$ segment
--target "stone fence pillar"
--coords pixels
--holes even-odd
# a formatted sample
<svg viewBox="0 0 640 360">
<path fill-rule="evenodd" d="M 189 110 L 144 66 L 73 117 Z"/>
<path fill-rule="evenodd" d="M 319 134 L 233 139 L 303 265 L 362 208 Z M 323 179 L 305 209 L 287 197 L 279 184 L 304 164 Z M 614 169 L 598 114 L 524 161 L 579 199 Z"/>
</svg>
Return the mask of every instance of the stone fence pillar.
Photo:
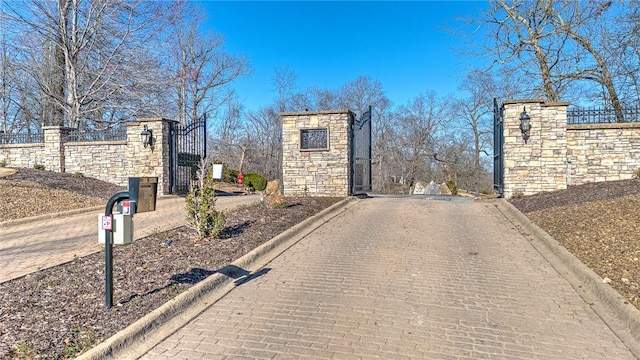
<svg viewBox="0 0 640 360">
<path fill-rule="evenodd" d="M 73 129 L 59 126 L 43 126 L 44 140 L 43 158 L 45 169 L 61 173 L 65 173 L 65 162 L 64 143 L 67 143 L 69 132 Z"/>
<path fill-rule="evenodd" d="M 126 153 L 128 176 L 133 177 L 158 176 L 158 194 L 170 194 L 170 183 L 171 171 L 170 166 L 171 132 L 171 125 L 177 121 L 161 118 L 141 118 L 136 121 L 127 123 L 127 146 Z M 145 126 L 152 132 L 153 138 L 153 143 L 145 147 L 142 140 L 141 134 Z"/>
<path fill-rule="evenodd" d="M 528 100 L 508 100 L 503 103 L 504 113 L 504 143 L 503 150 L 504 172 L 504 198 L 510 198 L 516 196 L 529 195 L 541 192 L 567 189 L 567 124 L 566 111 L 569 103 L 546 103 L 542 100 L 536 99 Z M 530 119 L 531 126 L 530 137 L 525 144 L 520 126 L 520 115 L 525 110 Z"/>
</svg>

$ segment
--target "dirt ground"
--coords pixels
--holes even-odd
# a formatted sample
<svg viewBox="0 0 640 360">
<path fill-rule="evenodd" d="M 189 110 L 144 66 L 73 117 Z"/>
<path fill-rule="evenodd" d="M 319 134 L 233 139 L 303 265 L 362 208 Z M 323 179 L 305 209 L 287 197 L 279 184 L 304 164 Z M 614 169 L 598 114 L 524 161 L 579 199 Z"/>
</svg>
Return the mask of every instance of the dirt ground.
<svg viewBox="0 0 640 360">
<path fill-rule="evenodd" d="M 127 246 L 114 248 L 114 300 L 117 304 L 110 312 L 104 309 L 104 253 L 97 253 L 54 268 L 43 270 L 20 279 L 0 284 L 0 359 L 53 359 L 74 357 L 117 332 L 275 235 L 340 200 L 335 198 L 289 198 L 286 208 L 269 210 L 259 206 L 244 208 L 228 212 L 225 232 L 217 238 L 199 240 L 191 229 L 185 227 L 163 233 L 158 233 Z M 520 210 L 602 277 L 610 279 L 610 284 L 640 309 L 640 179 L 572 186 L 567 190 L 509 200 Z M 120 188 L 98 180 L 31 169 L 21 169 L 15 174 L 0 178 L 0 221 L 60 211 L 59 203 L 69 204 L 72 199 L 79 207 L 101 205 Z"/>
<path fill-rule="evenodd" d="M 222 234 L 216 238 L 198 239 L 195 232 L 187 227 L 156 234 L 129 245 L 114 247 L 114 308 L 107 310 L 104 303 L 104 252 L 96 253 L 53 268 L 42 270 L 22 278 L 0 284 L 0 359 L 50 359 L 73 358 L 121 330 L 187 289 L 283 231 L 341 200 L 340 198 L 308 198 L 286 198 L 286 207 L 270 209 L 259 206 L 246 207 L 226 212 L 226 226 Z M 59 210 L 55 204 L 65 199 L 87 199 L 82 204 L 92 205 L 94 201 L 101 205 L 119 188 L 97 180 L 29 169 L 20 169 L 19 173 L 0 179 L 0 191 L 3 207 L 0 212 L 15 211 L 26 217 Z M 27 210 L 23 208 L 26 204 L 34 205 Z M 35 206 L 41 202 L 47 206 Z"/>
<path fill-rule="evenodd" d="M 604 279 L 608 279 L 611 285 L 638 309 L 640 306 L 640 178 L 629 180 L 595 183 L 570 187 L 566 190 L 540 194 L 511 200 L 512 204 L 525 214 L 536 224 L 547 232 L 574 255 Z"/>
</svg>

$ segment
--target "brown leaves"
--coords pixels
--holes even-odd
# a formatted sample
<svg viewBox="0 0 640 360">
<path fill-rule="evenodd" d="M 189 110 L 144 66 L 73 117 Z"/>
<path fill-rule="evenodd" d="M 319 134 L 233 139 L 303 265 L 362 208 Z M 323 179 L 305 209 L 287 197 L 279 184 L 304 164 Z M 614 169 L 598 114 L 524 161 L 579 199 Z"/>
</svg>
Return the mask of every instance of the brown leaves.
<svg viewBox="0 0 640 360">
<path fill-rule="evenodd" d="M 640 180 L 626 180 L 622 181 L 589 184 L 572 187 L 565 191 L 536 195 L 512 201 L 515 206 L 524 211 L 531 220 L 547 232 L 568 250 L 600 276 L 611 280 L 610 284 L 636 307 L 640 309 L 640 261 L 637 260 L 640 254 Z"/>
</svg>

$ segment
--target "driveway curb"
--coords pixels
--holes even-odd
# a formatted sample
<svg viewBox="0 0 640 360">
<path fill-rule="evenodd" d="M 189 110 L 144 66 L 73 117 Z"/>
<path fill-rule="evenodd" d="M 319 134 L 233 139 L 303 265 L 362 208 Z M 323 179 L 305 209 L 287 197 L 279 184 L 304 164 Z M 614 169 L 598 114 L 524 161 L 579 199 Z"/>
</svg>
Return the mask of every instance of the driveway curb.
<svg viewBox="0 0 640 360">
<path fill-rule="evenodd" d="M 636 357 L 640 358 L 640 311 L 631 304 L 619 293 L 609 285 L 604 283 L 601 277 L 572 254 L 556 240 L 543 230 L 532 222 L 521 212 L 505 199 L 499 199 L 493 202 L 499 211 L 516 226 L 520 225 L 523 233 L 534 247 L 574 288 L 630 350 Z"/>
<path fill-rule="evenodd" d="M 112 359 L 134 359 L 143 355 L 156 345 L 190 321 L 243 282 L 260 275 L 259 270 L 299 241 L 325 223 L 358 203 L 359 199 L 355 197 L 349 197 L 335 204 L 289 229 L 253 250 L 211 276 L 176 297 L 77 358 L 87 360 L 111 358 Z"/>
<path fill-rule="evenodd" d="M 84 208 L 46 214 L 25 218 L 0 222 L 0 228 L 5 228 L 9 227 L 22 225 L 30 223 L 34 223 L 45 220 L 56 219 L 70 216 L 92 212 L 104 212 L 105 207 L 106 209 L 107 200 L 105 200 L 105 204 L 100 206 L 96 206 Z M 180 198 L 180 196 L 172 195 L 166 195 L 157 197 L 157 201 L 171 200 L 172 199 Z"/>
</svg>

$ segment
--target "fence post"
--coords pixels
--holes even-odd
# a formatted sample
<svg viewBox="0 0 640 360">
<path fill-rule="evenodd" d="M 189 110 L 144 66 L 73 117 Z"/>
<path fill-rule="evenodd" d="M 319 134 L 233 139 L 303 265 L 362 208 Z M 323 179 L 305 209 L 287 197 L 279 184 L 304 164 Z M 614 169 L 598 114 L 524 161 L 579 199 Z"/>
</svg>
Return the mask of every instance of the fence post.
<svg viewBox="0 0 640 360">
<path fill-rule="evenodd" d="M 163 118 L 141 118 L 136 121 L 127 123 L 127 140 L 126 155 L 128 172 L 127 176 L 132 177 L 158 177 L 158 195 L 166 194 L 170 193 L 169 185 L 170 173 L 170 154 L 169 150 L 170 132 L 170 125 L 176 121 Z M 141 135 L 145 125 L 152 135 L 152 143 L 145 147 Z"/>
<path fill-rule="evenodd" d="M 43 162 L 46 169 L 61 173 L 65 173 L 65 156 L 64 145 L 68 139 L 68 135 L 71 129 L 59 126 L 46 126 L 42 128 L 44 133 L 44 141 Z"/>
</svg>

